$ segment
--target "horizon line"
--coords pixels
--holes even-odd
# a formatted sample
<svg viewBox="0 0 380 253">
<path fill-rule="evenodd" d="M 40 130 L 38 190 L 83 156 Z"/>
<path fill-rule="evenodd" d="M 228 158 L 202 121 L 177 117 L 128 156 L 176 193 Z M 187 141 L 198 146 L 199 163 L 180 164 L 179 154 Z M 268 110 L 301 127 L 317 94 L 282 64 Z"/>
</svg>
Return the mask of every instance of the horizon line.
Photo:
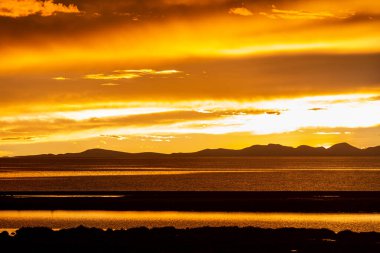
<svg viewBox="0 0 380 253">
<path fill-rule="evenodd" d="M 279 146 L 283 147 L 296 149 L 304 146 L 317 149 L 322 148 L 328 150 L 335 146 L 340 145 L 345 145 L 350 146 L 359 150 L 365 150 L 369 148 L 379 147 L 380 145 L 365 147 L 360 148 L 353 145 L 347 142 L 340 142 L 332 145 L 328 147 L 320 146 L 312 146 L 303 144 L 296 146 L 291 146 L 274 143 L 262 144 L 256 144 L 238 149 L 228 148 L 207 148 L 194 151 L 186 152 L 175 152 L 167 153 L 151 151 L 133 152 L 123 151 L 104 148 L 92 148 L 86 149 L 82 151 L 77 152 L 55 153 L 46 153 L 26 155 L 10 156 L 0 156 L 0 158 L 11 158 L 28 157 L 48 155 L 53 155 L 55 156 L 73 154 L 80 154 L 88 151 L 97 150 L 116 152 L 127 154 L 140 154 L 149 153 L 165 155 L 182 154 L 190 154 L 208 150 L 224 150 L 237 151 L 256 146 Z"/>
</svg>

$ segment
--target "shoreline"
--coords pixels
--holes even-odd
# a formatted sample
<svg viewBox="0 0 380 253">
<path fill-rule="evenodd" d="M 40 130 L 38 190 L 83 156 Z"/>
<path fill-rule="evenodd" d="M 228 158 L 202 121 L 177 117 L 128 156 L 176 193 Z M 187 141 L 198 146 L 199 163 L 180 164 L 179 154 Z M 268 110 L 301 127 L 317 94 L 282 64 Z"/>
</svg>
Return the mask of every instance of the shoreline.
<svg viewBox="0 0 380 253">
<path fill-rule="evenodd" d="M 1 249 L 11 252 L 27 252 L 31 249 L 36 252 L 119 252 L 121 248 L 129 252 L 248 252 L 328 252 L 362 253 L 371 252 L 380 252 L 380 233 L 343 231 L 336 233 L 327 229 L 300 229 L 292 228 L 266 229 L 254 227 L 205 227 L 185 229 L 177 229 L 173 227 L 149 228 L 144 227 L 121 230 L 90 228 L 79 226 L 79 227 L 55 231 L 51 229 L 42 227 L 36 228 L 22 228 L 16 231 L 15 235 L 11 236 L 6 232 L 0 233 L 0 241 Z"/>
</svg>

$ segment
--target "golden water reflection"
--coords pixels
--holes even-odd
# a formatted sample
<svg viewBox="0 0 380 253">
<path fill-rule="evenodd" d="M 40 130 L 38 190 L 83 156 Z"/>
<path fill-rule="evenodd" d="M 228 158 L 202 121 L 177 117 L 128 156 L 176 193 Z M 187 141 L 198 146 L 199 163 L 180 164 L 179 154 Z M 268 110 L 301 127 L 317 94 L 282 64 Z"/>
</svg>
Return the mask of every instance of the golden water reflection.
<svg viewBox="0 0 380 253">
<path fill-rule="evenodd" d="M 83 225 L 91 227 L 108 228 L 118 229 L 144 226 L 149 227 L 173 226 L 178 228 L 212 226 L 251 226 L 269 228 L 296 227 L 299 228 L 327 228 L 337 232 L 348 229 L 354 231 L 376 231 L 380 232 L 380 214 L 368 213 L 353 214 L 349 213 L 251 213 L 234 212 L 232 213 L 224 212 L 185 212 L 163 211 L 0 211 L 0 224 L 2 230 L 10 230 L 25 226 L 44 226 L 54 228 L 65 228 Z"/>
<path fill-rule="evenodd" d="M 330 171 L 343 172 L 380 172 L 380 168 L 362 168 L 358 169 L 354 168 L 330 168 L 312 169 L 308 168 L 302 169 L 293 169 L 289 168 L 285 169 L 227 169 L 205 168 L 200 169 L 194 168 L 189 169 L 181 168 L 145 168 L 141 169 L 137 168 L 127 169 L 117 169 L 113 169 L 79 170 L 42 170 L 26 171 L 18 170 L 0 171 L 0 179 L 32 178 L 66 177 L 100 176 L 146 176 L 169 175 L 177 175 L 199 173 L 265 173 L 288 172 L 302 172 L 309 171 L 326 172 Z"/>
</svg>

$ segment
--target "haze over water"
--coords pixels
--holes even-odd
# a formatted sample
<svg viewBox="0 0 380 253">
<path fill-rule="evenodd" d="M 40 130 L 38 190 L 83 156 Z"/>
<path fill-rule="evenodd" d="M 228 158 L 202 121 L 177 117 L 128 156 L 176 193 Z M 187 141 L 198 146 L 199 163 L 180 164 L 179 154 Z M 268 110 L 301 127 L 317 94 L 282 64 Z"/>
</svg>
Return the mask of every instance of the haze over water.
<svg viewBox="0 0 380 253">
<path fill-rule="evenodd" d="M 112 161 L 92 159 L 79 162 L 74 159 L 63 162 L 54 163 L 48 160 L 40 160 L 33 163 L 22 163 L 17 160 L 1 163 L 0 168 L 0 191 L 56 191 L 60 190 L 75 191 L 137 191 L 142 190 L 161 191 L 278 191 L 380 191 L 380 158 L 371 157 L 263 157 L 249 158 L 245 157 L 235 158 L 227 158 L 219 157 L 217 158 L 148 159 L 119 159 Z"/>
</svg>

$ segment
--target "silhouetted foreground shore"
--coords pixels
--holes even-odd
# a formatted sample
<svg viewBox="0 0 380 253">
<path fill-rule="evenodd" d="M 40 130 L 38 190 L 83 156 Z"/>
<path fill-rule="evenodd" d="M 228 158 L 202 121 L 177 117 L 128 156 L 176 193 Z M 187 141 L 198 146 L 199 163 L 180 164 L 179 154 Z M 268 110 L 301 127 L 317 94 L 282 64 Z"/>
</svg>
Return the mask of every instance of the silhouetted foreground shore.
<svg viewBox="0 0 380 253">
<path fill-rule="evenodd" d="M 200 192 L 189 191 L 181 192 L 152 192 L 144 191 L 142 192 L 0 192 L 0 210 L 108 210 L 147 211 L 231 211 L 264 212 L 343 212 L 351 213 L 370 212 L 380 212 L 380 192 L 277 192 L 210 192 L 212 191 Z"/>
<path fill-rule="evenodd" d="M 336 233 L 326 229 L 297 229 L 293 228 L 273 229 L 266 229 L 250 227 L 241 228 L 235 227 L 226 227 L 214 228 L 210 227 L 186 229 L 176 229 L 172 227 L 158 228 L 136 228 L 125 230 L 103 230 L 95 228 L 78 227 L 70 229 L 63 229 L 59 231 L 54 231 L 48 228 L 21 228 L 12 237 L 6 232 L 0 233 L 0 251 L 5 252 L 152 252 L 186 252 L 190 253 L 195 252 L 199 253 L 206 252 L 316 252 L 372 253 L 380 252 L 380 233 L 356 233 L 349 231 L 344 231 Z"/>
</svg>

